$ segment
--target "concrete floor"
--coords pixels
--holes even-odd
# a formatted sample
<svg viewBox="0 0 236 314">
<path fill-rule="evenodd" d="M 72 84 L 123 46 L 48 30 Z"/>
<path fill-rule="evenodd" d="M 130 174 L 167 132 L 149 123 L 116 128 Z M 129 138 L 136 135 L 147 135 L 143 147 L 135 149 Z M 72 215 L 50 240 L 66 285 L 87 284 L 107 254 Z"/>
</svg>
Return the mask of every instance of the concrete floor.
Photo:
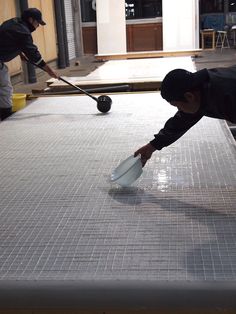
<svg viewBox="0 0 236 314">
<path fill-rule="evenodd" d="M 212 51 L 210 50 L 205 50 L 201 52 L 200 56 L 194 59 L 196 65 L 196 69 L 199 70 L 204 68 L 225 67 L 231 66 L 236 64 L 236 49 L 234 48 L 226 48 L 222 50 L 220 49 L 216 49 Z"/>
</svg>

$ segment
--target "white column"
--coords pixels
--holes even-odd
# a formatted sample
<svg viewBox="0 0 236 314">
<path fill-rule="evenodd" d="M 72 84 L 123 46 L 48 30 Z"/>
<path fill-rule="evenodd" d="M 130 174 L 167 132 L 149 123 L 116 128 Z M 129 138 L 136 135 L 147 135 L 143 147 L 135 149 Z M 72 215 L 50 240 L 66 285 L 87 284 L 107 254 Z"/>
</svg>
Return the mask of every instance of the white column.
<svg viewBox="0 0 236 314">
<path fill-rule="evenodd" d="M 98 54 L 126 53 L 126 29 L 125 6 L 125 0 L 96 0 L 97 31 Z"/>
<path fill-rule="evenodd" d="M 192 49 L 199 49 L 199 13 L 198 0 L 180 0 L 176 1 L 170 0 L 163 0 L 162 4 L 163 8 L 163 50 L 175 50 L 173 51 Z"/>
</svg>

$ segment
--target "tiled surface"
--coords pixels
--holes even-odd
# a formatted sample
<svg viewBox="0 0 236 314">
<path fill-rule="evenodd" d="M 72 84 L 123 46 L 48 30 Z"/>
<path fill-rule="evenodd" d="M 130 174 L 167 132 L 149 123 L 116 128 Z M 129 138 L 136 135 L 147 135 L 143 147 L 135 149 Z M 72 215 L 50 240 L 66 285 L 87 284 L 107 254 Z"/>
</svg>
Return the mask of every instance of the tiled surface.
<svg viewBox="0 0 236 314">
<path fill-rule="evenodd" d="M 158 93 L 114 95 L 111 113 L 103 115 L 98 112 L 94 101 L 85 96 L 73 97 L 41 98 L 0 125 L 0 280 L 91 279 L 118 279 L 123 280 L 134 279 L 176 281 L 236 280 L 236 171 L 235 144 L 223 121 L 204 118 L 181 139 L 168 148 L 156 153 L 146 167 L 143 175 L 133 187 L 124 190 L 108 181 L 112 169 L 142 145 L 148 142 L 175 110 L 162 101 Z"/>
</svg>

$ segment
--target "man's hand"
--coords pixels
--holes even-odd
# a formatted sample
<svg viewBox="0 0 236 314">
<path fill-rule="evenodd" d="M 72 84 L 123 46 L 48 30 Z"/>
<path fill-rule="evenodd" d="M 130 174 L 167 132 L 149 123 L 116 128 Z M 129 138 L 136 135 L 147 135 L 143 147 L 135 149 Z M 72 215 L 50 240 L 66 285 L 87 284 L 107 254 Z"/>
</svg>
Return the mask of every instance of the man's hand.
<svg viewBox="0 0 236 314">
<path fill-rule="evenodd" d="M 50 76 L 56 79 L 59 79 L 59 75 L 50 67 L 46 64 L 46 65 L 43 66 L 43 70 L 47 72 Z"/>
<path fill-rule="evenodd" d="M 156 148 L 149 143 L 148 144 L 144 146 L 137 150 L 134 154 L 134 156 L 136 156 L 140 154 L 141 156 L 141 160 L 143 168 L 144 167 L 147 161 L 147 160 L 151 158 L 152 154 L 156 149 Z"/>
</svg>

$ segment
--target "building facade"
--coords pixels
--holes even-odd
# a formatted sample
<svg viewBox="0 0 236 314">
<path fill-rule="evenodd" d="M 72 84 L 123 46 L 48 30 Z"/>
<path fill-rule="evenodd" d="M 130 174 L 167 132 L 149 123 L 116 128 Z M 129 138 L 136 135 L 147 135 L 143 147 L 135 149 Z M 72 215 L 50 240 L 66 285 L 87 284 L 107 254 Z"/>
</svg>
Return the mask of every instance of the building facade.
<svg viewBox="0 0 236 314">
<path fill-rule="evenodd" d="M 117 51 L 111 49 L 111 40 L 119 40 L 122 35 L 124 43 L 120 46 L 126 46 L 125 51 L 128 52 L 162 50 L 171 50 L 194 49 L 199 47 L 199 0 L 183 0 L 179 1 L 167 0 L 121 0 L 117 1 L 109 0 L 81 0 L 82 29 L 85 53 L 101 54 L 106 53 L 116 53 Z M 118 13 L 121 18 L 117 20 Z M 113 32 L 113 36 L 108 33 Z M 118 12 L 117 16 L 114 12 Z M 103 35 L 107 32 L 107 36 Z M 102 38 L 103 43 L 100 43 Z"/>
<path fill-rule="evenodd" d="M 54 62 L 60 69 L 70 65 L 70 61 L 85 54 L 106 54 L 145 51 L 199 49 L 199 31 L 204 28 L 215 28 L 219 30 L 226 26 L 231 27 L 236 24 L 236 3 L 232 0 L 126 0 L 7 0 L 0 0 L 0 23 L 9 18 L 20 15 L 23 9 L 29 7 L 36 7 L 40 9 L 47 23 L 46 27 L 40 27 L 32 36 L 46 62 Z M 29 71 L 22 65 L 20 58 L 16 58 L 8 64 L 12 76 L 19 74 L 27 77 Z"/>
</svg>

